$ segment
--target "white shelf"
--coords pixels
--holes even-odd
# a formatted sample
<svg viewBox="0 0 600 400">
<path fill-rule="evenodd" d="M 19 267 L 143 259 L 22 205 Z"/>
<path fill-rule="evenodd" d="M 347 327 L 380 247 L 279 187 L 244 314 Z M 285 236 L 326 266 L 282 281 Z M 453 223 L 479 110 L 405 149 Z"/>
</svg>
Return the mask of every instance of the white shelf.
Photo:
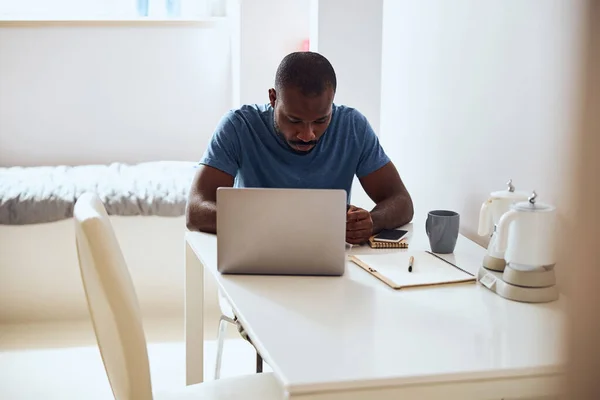
<svg viewBox="0 0 600 400">
<path fill-rule="evenodd" d="M 158 17 L 127 17 L 123 18 L 119 17 L 69 17 L 65 18 L 41 17 L 29 17 L 7 16 L 0 15 L 0 26 L 26 26 L 49 25 L 147 25 L 180 25 L 188 25 L 203 26 L 210 27 L 227 22 L 227 17 L 202 17 L 198 18 Z"/>
</svg>

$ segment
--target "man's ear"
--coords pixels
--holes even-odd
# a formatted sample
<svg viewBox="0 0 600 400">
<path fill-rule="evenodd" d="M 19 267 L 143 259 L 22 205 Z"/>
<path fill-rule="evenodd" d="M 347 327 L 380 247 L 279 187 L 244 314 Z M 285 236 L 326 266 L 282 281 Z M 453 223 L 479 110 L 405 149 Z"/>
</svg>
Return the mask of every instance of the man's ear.
<svg viewBox="0 0 600 400">
<path fill-rule="evenodd" d="M 277 98 L 275 89 L 272 88 L 268 90 L 270 103 L 273 108 L 275 108 L 275 103 Z"/>
</svg>

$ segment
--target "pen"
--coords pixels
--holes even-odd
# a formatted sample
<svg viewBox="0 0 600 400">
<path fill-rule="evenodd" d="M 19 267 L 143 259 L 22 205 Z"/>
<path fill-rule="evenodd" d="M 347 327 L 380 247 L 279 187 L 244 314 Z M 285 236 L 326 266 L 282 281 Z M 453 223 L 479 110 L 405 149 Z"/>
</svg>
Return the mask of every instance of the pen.
<svg viewBox="0 0 600 400">
<path fill-rule="evenodd" d="M 412 255 L 409 260 L 408 272 L 412 272 L 413 266 L 414 258 Z"/>
</svg>

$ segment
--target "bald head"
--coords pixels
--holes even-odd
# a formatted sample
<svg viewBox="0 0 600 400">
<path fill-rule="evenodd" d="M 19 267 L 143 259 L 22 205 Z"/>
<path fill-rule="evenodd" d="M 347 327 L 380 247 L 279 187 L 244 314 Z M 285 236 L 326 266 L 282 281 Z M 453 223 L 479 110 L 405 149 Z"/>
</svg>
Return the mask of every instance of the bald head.
<svg viewBox="0 0 600 400">
<path fill-rule="evenodd" d="M 337 84 L 335 72 L 329 61 L 323 56 L 314 52 L 295 52 L 286 56 L 281 62 L 276 72 L 275 85 L 275 89 L 278 91 L 289 88 L 298 89 L 304 96 L 318 96 L 328 89 L 332 89 L 335 94 Z"/>
</svg>

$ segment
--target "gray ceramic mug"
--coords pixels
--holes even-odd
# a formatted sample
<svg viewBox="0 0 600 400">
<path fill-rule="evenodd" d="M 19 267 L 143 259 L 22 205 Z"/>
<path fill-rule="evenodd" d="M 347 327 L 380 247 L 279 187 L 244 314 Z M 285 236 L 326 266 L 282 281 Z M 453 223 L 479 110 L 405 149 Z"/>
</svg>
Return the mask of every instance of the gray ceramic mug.
<svg viewBox="0 0 600 400">
<path fill-rule="evenodd" d="M 455 248 L 459 233 L 460 215 L 454 211 L 442 210 L 436 210 L 428 213 L 428 216 L 426 222 L 426 232 L 429 239 L 431 250 L 434 253 L 445 254 L 453 253 Z"/>
</svg>

